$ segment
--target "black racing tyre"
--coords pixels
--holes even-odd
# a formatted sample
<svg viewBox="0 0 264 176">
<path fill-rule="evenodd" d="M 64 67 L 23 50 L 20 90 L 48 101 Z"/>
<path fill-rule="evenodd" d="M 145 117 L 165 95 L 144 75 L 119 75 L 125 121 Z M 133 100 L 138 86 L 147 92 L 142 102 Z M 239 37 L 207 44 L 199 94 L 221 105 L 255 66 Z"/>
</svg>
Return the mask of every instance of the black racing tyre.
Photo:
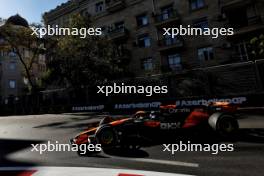
<svg viewBox="0 0 264 176">
<path fill-rule="evenodd" d="M 114 147 L 117 142 L 117 137 L 116 133 L 112 127 L 108 126 L 103 126 L 99 128 L 96 133 L 96 138 L 98 143 L 101 144 L 101 145 L 103 149 L 111 147 Z"/>
<path fill-rule="evenodd" d="M 225 114 L 221 116 L 218 120 L 216 125 L 216 129 L 219 134 L 225 137 L 233 137 L 236 132 L 237 132 L 239 128 L 238 121 L 231 115 Z"/>
</svg>

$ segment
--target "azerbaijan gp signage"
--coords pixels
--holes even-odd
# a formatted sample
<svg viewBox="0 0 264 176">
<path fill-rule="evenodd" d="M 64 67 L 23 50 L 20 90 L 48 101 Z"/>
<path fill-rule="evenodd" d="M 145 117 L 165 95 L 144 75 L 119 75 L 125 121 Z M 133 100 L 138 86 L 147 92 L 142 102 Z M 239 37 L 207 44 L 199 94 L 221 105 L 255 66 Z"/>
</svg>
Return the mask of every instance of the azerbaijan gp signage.
<svg viewBox="0 0 264 176">
<path fill-rule="evenodd" d="M 247 99 L 246 97 L 236 97 L 232 98 L 219 98 L 207 99 L 191 100 L 180 100 L 176 101 L 176 106 L 198 106 L 200 105 L 207 106 L 212 103 L 219 102 L 227 102 L 232 104 L 236 104 L 239 105 L 244 103 L 248 100 Z"/>
<path fill-rule="evenodd" d="M 140 103 L 124 104 L 116 104 L 114 105 L 114 109 L 146 109 L 155 108 L 159 108 L 161 104 L 161 102 L 148 102 L 146 103 Z"/>
<path fill-rule="evenodd" d="M 232 98 L 219 98 L 207 99 L 189 100 L 176 100 L 176 106 L 198 106 L 207 106 L 212 103 L 217 102 L 226 102 L 239 105 L 244 103 L 248 100 L 247 99 L 246 97 L 236 97 Z M 140 103 L 122 104 L 116 104 L 114 105 L 114 109 L 146 109 L 155 108 L 159 108 L 162 103 L 160 102 L 138 102 Z"/>
<path fill-rule="evenodd" d="M 212 103 L 217 102 L 226 102 L 239 105 L 247 102 L 247 97 L 234 97 L 232 98 L 220 98 L 204 99 L 188 100 L 186 99 L 173 101 L 173 103 L 166 103 L 166 101 L 143 102 L 129 103 L 123 103 L 107 105 L 102 105 L 104 104 L 93 106 L 78 106 L 72 107 L 72 111 L 78 112 L 83 111 L 88 111 L 92 112 L 101 111 L 122 110 L 144 109 L 159 109 L 159 107 L 163 104 L 174 104 L 178 107 L 199 106 L 207 106 Z"/>
</svg>

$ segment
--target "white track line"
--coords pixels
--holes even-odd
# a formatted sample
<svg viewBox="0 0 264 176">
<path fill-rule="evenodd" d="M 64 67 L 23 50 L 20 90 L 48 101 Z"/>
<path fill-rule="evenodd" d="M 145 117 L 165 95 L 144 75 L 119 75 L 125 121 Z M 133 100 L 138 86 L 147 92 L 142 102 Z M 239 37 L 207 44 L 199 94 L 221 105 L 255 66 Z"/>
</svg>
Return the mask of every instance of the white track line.
<svg viewBox="0 0 264 176">
<path fill-rule="evenodd" d="M 135 161 L 148 163 L 161 164 L 172 165 L 177 166 L 192 167 L 199 167 L 199 164 L 195 163 L 184 162 L 178 161 L 162 160 L 155 159 L 135 158 L 131 158 L 133 159 L 129 159 Z"/>
<path fill-rule="evenodd" d="M 189 167 L 193 167 L 198 168 L 199 166 L 199 164 L 197 163 L 192 163 L 179 161 L 167 160 L 152 159 L 140 158 L 130 158 L 118 157 L 105 154 L 103 154 L 109 157 L 118 159 L 122 160 L 126 160 L 140 162 L 156 164 L 160 164 L 169 165 L 178 166 Z"/>
<path fill-rule="evenodd" d="M 87 168 L 81 167 L 31 167 L 33 168 L 27 167 L 5 167 L 1 168 L 0 166 L 0 172 L 3 171 L 30 171 L 32 170 L 37 171 L 31 175 L 34 176 L 76 176 L 74 175 L 83 176 L 88 176 L 86 175 L 93 176 L 117 176 L 120 174 L 126 175 L 145 176 L 188 176 L 184 174 L 170 173 L 157 172 L 149 171 L 136 170 L 120 169 L 115 169 L 97 168 L 93 168 L 85 167 Z"/>
</svg>

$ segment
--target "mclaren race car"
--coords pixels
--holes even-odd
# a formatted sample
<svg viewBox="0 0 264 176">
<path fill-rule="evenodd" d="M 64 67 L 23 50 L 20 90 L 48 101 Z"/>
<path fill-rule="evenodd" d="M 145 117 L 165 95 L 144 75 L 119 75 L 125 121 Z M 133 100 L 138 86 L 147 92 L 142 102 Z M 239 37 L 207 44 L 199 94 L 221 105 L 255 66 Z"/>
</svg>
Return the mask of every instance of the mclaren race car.
<svg viewBox="0 0 264 176">
<path fill-rule="evenodd" d="M 238 122 L 236 117 L 239 112 L 238 106 L 225 102 L 216 102 L 207 106 L 187 107 L 177 107 L 174 105 L 169 105 L 161 106 L 159 111 L 153 112 L 138 111 L 137 113 L 127 118 L 116 119 L 112 117 L 106 117 L 102 119 L 99 125 L 82 132 L 72 139 L 70 143 L 79 145 L 84 144 L 100 144 L 104 151 L 109 149 L 118 148 L 138 149 L 143 146 L 149 146 L 165 139 L 170 138 L 181 131 L 188 131 L 193 135 L 195 131 L 208 129 L 222 136 L 233 136 L 239 128 Z"/>
</svg>

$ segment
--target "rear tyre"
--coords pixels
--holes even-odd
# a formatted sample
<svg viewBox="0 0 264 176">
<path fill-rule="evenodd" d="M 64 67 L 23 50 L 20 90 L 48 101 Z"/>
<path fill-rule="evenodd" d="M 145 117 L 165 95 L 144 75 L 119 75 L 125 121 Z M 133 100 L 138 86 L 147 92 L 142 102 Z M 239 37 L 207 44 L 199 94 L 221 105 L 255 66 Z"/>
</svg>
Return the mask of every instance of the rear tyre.
<svg viewBox="0 0 264 176">
<path fill-rule="evenodd" d="M 230 138 L 231 137 L 235 137 L 235 135 L 237 132 L 239 128 L 238 121 L 231 115 L 229 115 L 225 114 L 227 115 L 222 115 L 218 120 L 216 125 L 216 129 L 217 131 L 221 136 Z"/>
</svg>

